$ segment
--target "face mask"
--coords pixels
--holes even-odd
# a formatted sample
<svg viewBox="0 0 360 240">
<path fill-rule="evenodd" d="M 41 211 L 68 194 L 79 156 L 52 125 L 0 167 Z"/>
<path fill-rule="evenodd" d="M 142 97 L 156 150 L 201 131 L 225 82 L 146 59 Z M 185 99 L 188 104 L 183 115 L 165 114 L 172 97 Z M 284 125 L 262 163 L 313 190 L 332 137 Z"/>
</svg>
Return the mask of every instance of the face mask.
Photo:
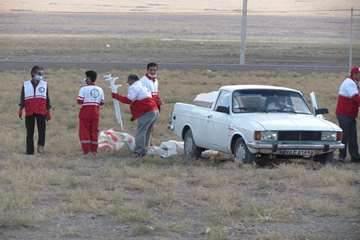
<svg viewBox="0 0 360 240">
<path fill-rule="evenodd" d="M 35 80 L 40 81 L 44 79 L 45 78 L 41 75 L 35 75 L 34 78 Z"/>
<path fill-rule="evenodd" d="M 89 79 L 85 78 L 81 81 L 81 84 L 88 84 L 88 80 Z"/>
</svg>

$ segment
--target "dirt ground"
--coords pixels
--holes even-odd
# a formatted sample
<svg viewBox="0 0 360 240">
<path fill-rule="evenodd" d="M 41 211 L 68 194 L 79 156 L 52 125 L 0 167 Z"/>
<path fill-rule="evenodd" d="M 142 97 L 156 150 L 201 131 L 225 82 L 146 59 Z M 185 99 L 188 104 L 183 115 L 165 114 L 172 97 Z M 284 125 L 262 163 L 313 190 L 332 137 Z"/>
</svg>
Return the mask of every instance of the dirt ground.
<svg viewBox="0 0 360 240">
<path fill-rule="evenodd" d="M 323 165 L 307 160 L 299 160 L 272 162 L 264 166 L 245 166 L 238 168 L 233 164 L 231 156 L 219 155 L 187 164 L 179 157 L 164 159 L 153 157 L 138 159 L 125 149 L 118 153 L 100 152 L 97 160 L 84 159 L 81 154 L 78 138 L 78 107 L 75 100 L 85 69 L 93 67 L 99 72 L 99 84 L 105 91 L 106 103 L 101 112 L 100 129 L 116 128 L 109 88 L 100 76 L 110 72 L 124 80 L 129 73 L 144 74 L 145 62 L 174 63 L 172 69 L 160 68 L 160 88 L 164 106 L 154 134 L 154 144 L 171 139 L 178 139 L 166 128 L 174 102 L 189 102 L 200 92 L 215 90 L 226 84 L 266 84 L 291 87 L 303 91 L 306 97 L 312 91 L 316 91 L 320 106 L 329 108 L 328 120 L 336 122 L 334 111 L 338 86 L 346 74 L 347 51 L 346 18 L 308 17 L 288 17 L 250 16 L 249 23 L 248 61 L 253 64 L 278 64 L 326 66 L 337 66 L 336 71 L 283 71 L 238 69 L 221 70 L 222 66 L 237 63 L 239 39 L 239 15 L 143 14 L 102 14 L 14 12 L 0 12 L 0 80 L 2 92 L 0 99 L 0 240 L 31 239 L 77 239 L 172 239 L 317 240 L 360 240 L 360 165 L 348 163 L 340 164 L 336 161 Z M 23 81 L 29 77 L 29 68 L 38 61 L 44 63 L 54 114 L 53 119 L 48 123 L 46 153 L 42 155 L 26 156 L 24 152 L 25 133 L 24 122 L 17 118 L 19 92 Z M 354 48 L 354 64 L 360 64 L 359 25 L 356 21 Z M 134 134 L 137 126 L 131 121 L 127 106 L 122 106 L 124 113 L 125 131 Z M 217 70 L 191 68 L 191 64 L 213 64 L 218 66 Z M 126 70 L 120 62 L 129 64 Z M 179 63 L 190 67 L 176 67 Z M 110 65 L 105 69 L 96 67 Z"/>
<path fill-rule="evenodd" d="M 0 143 L 0 239 L 78 239 L 245 239 L 254 240 L 277 239 L 357 240 L 360 233 L 360 165 L 348 163 L 342 164 L 334 162 L 324 166 L 308 160 L 298 160 L 274 162 L 263 167 L 249 166 L 238 168 L 233 164 L 231 156 L 221 155 L 187 164 L 179 157 L 164 159 L 153 157 L 137 160 L 125 149 L 118 153 L 100 152 L 97 161 L 82 158 L 77 135 L 77 119 L 78 109 L 75 99 L 84 69 L 46 69 L 53 104 L 54 118 L 48 124 L 46 155 L 24 156 L 24 122 L 16 119 L 17 104 L 21 83 L 29 73 L 21 71 L 1 71 L 3 92 L 0 97 L 1 107 L 0 129 L 2 136 Z M 313 90 L 317 90 L 319 104 L 330 109 L 329 119 L 335 121 L 334 111 L 337 87 L 343 77 L 342 73 L 305 73 L 268 71 L 238 72 L 191 70 L 187 71 L 163 69 L 160 73 L 161 91 L 165 103 L 154 136 L 154 144 L 176 138 L 166 127 L 173 102 L 189 102 L 200 92 L 213 90 L 225 84 L 269 84 L 292 87 L 303 91 L 306 96 Z M 101 78 L 98 84 L 106 91 L 106 105 L 102 110 L 101 129 L 115 128 L 109 89 Z M 134 135 L 136 125 L 130 121 L 129 111 L 123 106 L 126 131 Z M 124 76 L 130 72 L 142 74 L 143 68 L 124 72 L 113 68 L 112 73 L 117 76 Z"/>
</svg>

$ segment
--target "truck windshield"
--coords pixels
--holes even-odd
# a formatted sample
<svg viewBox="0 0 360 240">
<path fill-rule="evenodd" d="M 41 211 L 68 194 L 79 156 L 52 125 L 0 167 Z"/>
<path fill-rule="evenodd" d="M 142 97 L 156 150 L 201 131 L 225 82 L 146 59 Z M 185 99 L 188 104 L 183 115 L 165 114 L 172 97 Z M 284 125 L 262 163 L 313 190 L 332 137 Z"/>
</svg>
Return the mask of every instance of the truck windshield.
<svg viewBox="0 0 360 240">
<path fill-rule="evenodd" d="M 271 112 L 282 113 L 311 114 L 310 110 L 301 94 L 297 92 L 282 90 L 260 89 L 253 89 L 249 90 L 238 90 L 233 93 L 232 109 L 233 113 L 239 113 L 260 112 L 269 113 Z"/>
</svg>

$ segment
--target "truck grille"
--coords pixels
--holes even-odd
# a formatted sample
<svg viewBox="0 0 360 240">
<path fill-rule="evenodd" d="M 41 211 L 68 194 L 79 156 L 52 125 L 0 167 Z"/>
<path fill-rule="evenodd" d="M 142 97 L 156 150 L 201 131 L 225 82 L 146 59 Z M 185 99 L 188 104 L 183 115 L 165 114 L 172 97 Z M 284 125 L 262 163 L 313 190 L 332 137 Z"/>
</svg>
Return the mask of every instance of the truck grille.
<svg viewBox="0 0 360 240">
<path fill-rule="evenodd" d="M 278 140 L 281 141 L 321 141 L 321 132 L 319 131 L 279 131 L 278 134 Z"/>
</svg>

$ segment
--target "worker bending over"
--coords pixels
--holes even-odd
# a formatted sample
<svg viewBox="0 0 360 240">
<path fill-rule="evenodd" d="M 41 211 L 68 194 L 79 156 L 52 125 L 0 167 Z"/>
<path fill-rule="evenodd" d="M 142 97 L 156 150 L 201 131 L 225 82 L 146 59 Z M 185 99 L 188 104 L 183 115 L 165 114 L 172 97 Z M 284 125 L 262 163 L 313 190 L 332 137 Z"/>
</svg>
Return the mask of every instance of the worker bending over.
<svg viewBox="0 0 360 240">
<path fill-rule="evenodd" d="M 137 120 L 138 125 L 137 128 L 137 132 L 135 138 L 135 152 L 138 157 L 142 157 L 146 155 L 147 151 L 147 146 L 149 145 L 150 135 L 151 129 L 157 119 L 159 114 L 158 109 L 156 102 L 153 98 L 151 92 L 142 84 L 137 75 L 128 75 L 128 84 L 129 84 L 127 96 L 123 96 L 119 94 L 113 90 L 112 97 L 123 103 L 130 105 L 130 109 L 132 116 L 131 120 Z"/>
</svg>

